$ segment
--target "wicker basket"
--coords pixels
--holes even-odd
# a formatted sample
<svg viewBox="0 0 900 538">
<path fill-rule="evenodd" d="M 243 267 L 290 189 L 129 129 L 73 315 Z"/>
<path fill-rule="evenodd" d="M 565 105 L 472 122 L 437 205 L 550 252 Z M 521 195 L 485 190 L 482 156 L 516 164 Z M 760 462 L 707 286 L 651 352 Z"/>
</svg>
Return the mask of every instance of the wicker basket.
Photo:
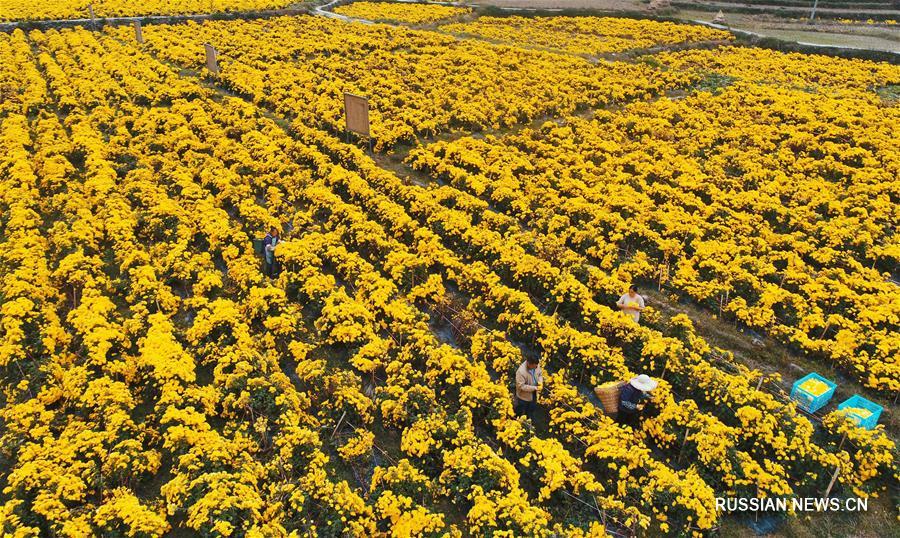
<svg viewBox="0 0 900 538">
<path fill-rule="evenodd" d="M 612 415 L 617 413 L 619 406 L 621 389 L 625 386 L 626 382 L 609 382 L 594 388 L 594 393 L 601 402 L 606 413 Z"/>
</svg>

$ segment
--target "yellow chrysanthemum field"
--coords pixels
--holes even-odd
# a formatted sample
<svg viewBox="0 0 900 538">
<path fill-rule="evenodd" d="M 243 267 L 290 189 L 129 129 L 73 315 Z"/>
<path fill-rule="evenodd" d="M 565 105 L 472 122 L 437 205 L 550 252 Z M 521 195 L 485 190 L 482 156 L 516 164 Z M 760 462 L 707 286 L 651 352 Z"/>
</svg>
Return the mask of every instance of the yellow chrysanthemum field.
<svg viewBox="0 0 900 538">
<path fill-rule="evenodd" d="M 739 516 L 718 511 L 716 498 L 868 497 L 873 505 L 897 494 L 896 401 L 900 388 L 900 243 L 895 232 L 900 215 L 900 68 L 895 64 L 752 47 L 705 26 L 611 17 L 496 15 L 463 6 L 362 2 L 333 8 L 342 18 L 269 12 L 292 4 L 267 1 L 94 2 L 97 17 L 235 11 L 223 20 L 144 21 L 141 44 L 128 20 L 87 27 L 33 21 L 82 17 L 83 3 L 9 1 L 0 6 L 0 20 L 31 22 L 0 33 L 0 534 L 13 537 L 156 536 L 705 536 L 740 527 Z M 803 376 L 789 362 L 838 380 L 838 399 L 856 392 L 885 407 L 880 426 L 863 430 L 847 416 L 872 417 L 870 409 L 803 411 L 788 397 L 792 383 Z M 591 389 L 629 380 L 642 373 L 658 381 L 638 420 L 627 425 L 608 414 Z M 543 374 L 535 415 L 521 418 L 514 409 L 515 372 L 526 358 L 539 358 Z M 369 99 L 371 140 L 345 133 L 344 93 Z M 256 246 L 272 227 L 280 231 L 275 275 L 264 274 Z M 630 284 L 637 284 L 648 305 L 637 323 L 615 305 Z M 216 48 L 218 73 L 206 70 L 205 44 Z M 821 396 L 830 387 L 813 379 L 802 390 Z"/>
</svg>

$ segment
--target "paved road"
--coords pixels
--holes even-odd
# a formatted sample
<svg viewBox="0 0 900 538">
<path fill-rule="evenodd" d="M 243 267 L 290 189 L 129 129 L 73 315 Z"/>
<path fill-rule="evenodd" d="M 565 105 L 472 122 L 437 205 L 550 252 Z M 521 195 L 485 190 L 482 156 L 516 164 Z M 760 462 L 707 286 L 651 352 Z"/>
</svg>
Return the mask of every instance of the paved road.
<svg viewBox="0 0 900 538">
<path fill-rule="evenodd" d="M 812 5 L 812 1 L 809 7 L 793 6 L 772 5 L 753 3 L 726 2 L 711 0 L 713 1 L 702 1 L 691 2 L 683 1 L 676 1 L 675 4 L 682 5 L 706 6 L 715 8 L 719 8 L 726 12 L 729 8 L 750 9 L 772 13 L 785 12 L 799 12 L 808 13 Z M 866 19 L 866 15 L 895 15 L 900 20 L 900 10 L 896 9 L 873 9 L 851 8 L 837 8 L 823 7 L 819 6 L 816 13 L 824 13 L 850 15 L 852 19 Z"/>
</svg>

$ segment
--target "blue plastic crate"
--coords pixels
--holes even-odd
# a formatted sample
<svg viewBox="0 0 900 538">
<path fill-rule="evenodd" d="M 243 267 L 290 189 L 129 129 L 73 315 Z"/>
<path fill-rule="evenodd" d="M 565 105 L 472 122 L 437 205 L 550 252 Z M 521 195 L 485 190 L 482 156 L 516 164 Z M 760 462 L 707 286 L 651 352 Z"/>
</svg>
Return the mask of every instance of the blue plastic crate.
<svg viewBox="0 0 900 538">
<path fill-rule="evenodd" d="M 798 406 L 810 413 L 814 413 L 828 403 L 835 391 L 837 384 L 823 377 L 816 373 L 810 373 L 794 383 L 791 393 L 791 398 L 796 401 Z M 810 393 L 800 388 L 800 386 L 810 379 L 816 379 L 828 385 L 829 389 L 819 396 Z"/>
<path fill-rule="evenodd" d="M 871 430 L 875 427 L 883 410 L 882 406 L 870 401 L 859 395 L 854 395 L 837 406 L 839 411 L 848 408 L 863 408 L 873 413 L 868 417 L 864 417 L 852 412 L 847 413 L 848 418 L 854 420 L 860 427 Z"/>
</svg>

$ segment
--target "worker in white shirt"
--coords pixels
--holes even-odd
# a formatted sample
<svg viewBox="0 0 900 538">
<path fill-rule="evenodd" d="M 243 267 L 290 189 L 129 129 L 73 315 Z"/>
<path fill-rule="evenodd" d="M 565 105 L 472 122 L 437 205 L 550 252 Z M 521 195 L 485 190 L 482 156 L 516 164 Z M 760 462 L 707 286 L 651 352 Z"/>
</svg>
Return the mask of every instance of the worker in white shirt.
<svg viewBox="0 0 900 538">
<path fill-rule="evenodd" d="M 640 319 L 640 314 L 645 307 L 645 302 L 643 297 L 637 293 L 637 289 L 635 285 L 630 285 L 627 293 L 626 293 L 621 296 L 617 303 L 618 308 L 629 315 L 637 323 Z"/>
</svg>

